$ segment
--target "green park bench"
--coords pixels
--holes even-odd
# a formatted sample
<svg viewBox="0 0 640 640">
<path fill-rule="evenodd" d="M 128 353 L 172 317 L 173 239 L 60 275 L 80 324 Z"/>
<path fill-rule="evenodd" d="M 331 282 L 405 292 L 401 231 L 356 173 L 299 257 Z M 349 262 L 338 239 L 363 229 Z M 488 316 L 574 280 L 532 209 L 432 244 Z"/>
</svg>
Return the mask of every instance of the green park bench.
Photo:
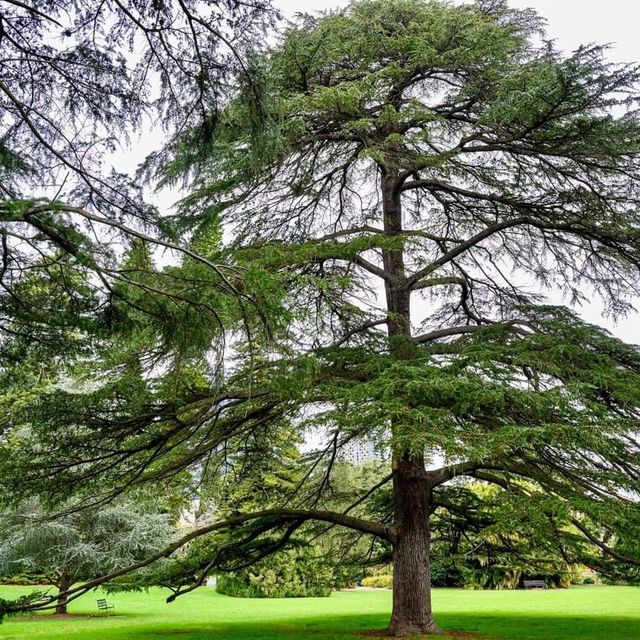
<svg viewBox="0 0 640 640">
<path fill-rule="evenodd" d="M 98 608 L 101 613 L 107 613 L 114 610 L 114 605 L 109 603 L 108 603 L 106 599 L 99 599 L 98 598 L 97 603 Z"/>
</svg>

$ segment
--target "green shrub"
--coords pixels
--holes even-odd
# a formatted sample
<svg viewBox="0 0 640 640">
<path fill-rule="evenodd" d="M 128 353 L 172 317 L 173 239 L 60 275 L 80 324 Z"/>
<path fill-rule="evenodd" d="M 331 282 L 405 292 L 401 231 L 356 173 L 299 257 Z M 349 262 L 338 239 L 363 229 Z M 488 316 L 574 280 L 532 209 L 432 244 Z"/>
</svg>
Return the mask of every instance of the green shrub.
<svg viewBox="0 0 640 640">
<path fill-rule="evenodd" d="M 278 552 L 260 561 L 247 569 L 223 574 L 218 577 L 217 592 L 234 597 L 257 598 L 320 597 L 330 596 L 334 583 L 334 575 L 332 569 L 325 560 L 311 549 L 304 547 Z"/>
<path fill-rule="evenodd" d="M 520 568 L 499 564 L 480 565 L 480 563 L 470 564 L 471 565 L 464 568 L 465 586 L 472 589 L 486 589 L 491 590 L 516 589 L 524 575 Z"/>
<path fill-rule="evenodd" d="M 0 585 L 29 585 L 48 584 L 47 578 L 42 574 L 35 572 L 23 572 L 12 575 L 4 576 L 0 576 Z"/>
<path fill-rule="evenodd" d="M 430 563 L 431 585 L 437 587 L 461 587 L 465 586 L 465 580 L 459 568 L 449 560 L 439 557 L 433 557 Z"/>
<path fill-rule="evenodd" d="M 338 590 L 351 588 L 355 588 L 362 577 L 363 571 L 363 567 L 359 564 L 353 564 L 348 562 L 342 562 L 333 567 L 334 583 L 333 587 Z"/>
<path fill-rule="evenodd" d="M 250 584 L 244 579 L 244 575 L 239 575 L 240 573 L 244 574 L 244 572 L 234 572 L 218 576 L 216 586 L 216 590 L 220 593 L 232 597 L 255 598 L 262 598 L 267 597 L 263 591 L 256 587 Z"/>
<path fill-rule="evenodd" d="M 590 585 L 595 584 L 595 580 L 591 577 L 587 577 L 583 579 L 582 584 L 586 585 Z"/>
<path fill-rule="evenodd" d="M 375 588 L 391 588 L 393 581 L 392 576 L 388 574 L 378 574 L 376 575 L 370 576 L 363 578 L 362 582 L 362 586 L 366 587 Z"/>
</svg>

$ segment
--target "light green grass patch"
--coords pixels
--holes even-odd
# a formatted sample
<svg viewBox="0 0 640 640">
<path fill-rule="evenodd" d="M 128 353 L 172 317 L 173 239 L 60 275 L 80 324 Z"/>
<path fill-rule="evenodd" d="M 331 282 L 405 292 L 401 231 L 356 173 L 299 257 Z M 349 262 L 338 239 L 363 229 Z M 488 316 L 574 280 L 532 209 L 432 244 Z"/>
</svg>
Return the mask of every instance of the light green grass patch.
<svg viewBox="0 0 640 640">
<path fill-rule="evenodd" d="M 202 588 L 167 605 L 164 600 L 168 592 L 155 588 L 146 593 L 115 594 L 106 597 L 117 606 L 113 616 L 98 615 L 95 598 L 105 596 L 101 592 L 88 594 L 70 605 L 70 613 L 90 615 L 92 617 L 47 620 L 40 616 L 35 619 L 8 618 L 0 627 L 0 637 L 15 640 L 354 640 L 363 640 L 363 632 L 384 628 L 390 615 L 391 595 L 388 591 L 352 591 L 336 593 L 329 598 L 285 599 L 237 599 L 219 595 L 209 588 Z M 488 638 L 499 640 L 640 640 L 640 589 L 632 587 L 592 587 L 565 590 L 531 591 L 474 591 L 438 589 L 433 592 L 437 623 L 446 630 L 477 634 L 478 640 Z M 24 587 L 0 587 L 0 597 L 13 598 L 29 591 Z"/>
</svg>

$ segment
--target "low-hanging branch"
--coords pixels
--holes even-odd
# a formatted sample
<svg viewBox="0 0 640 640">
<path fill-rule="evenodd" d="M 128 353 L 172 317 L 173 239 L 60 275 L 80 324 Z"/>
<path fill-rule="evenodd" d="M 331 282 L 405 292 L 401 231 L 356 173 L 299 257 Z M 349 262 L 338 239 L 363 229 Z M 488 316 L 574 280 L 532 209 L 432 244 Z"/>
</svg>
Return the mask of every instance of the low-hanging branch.
<svg viewBox="0 0 640 640">
<path fill-rule="evenodd" d="M 244 514 L 195 529 L 156 553 L 138 562 L 86 582 L 79 586 L 69 589 L 66 593 L 66 602 L 71 602 L 90 590 L 124 575 L 140 570 L 163 558 L 168 557 L 191 541 L 214 532 L 239 526 L 255 520 L 274 518 L 281 522 L 292 521 L 305 521 L 312 520 L 331 523 L 378 537 L 391 542 L 395 534 L 393 527 L 389 525 L 383 525 L 342 513 L 318 510 L 309 510 L 274 508 L 252 513 Z M 53 609 L 60 594 L 54 596 L 45 596 L 39 601 L 20 606 L 13 610 L 9 607 L 7 611 L 1 613 L 14 613 L 26 611 Z"/>
</svg>

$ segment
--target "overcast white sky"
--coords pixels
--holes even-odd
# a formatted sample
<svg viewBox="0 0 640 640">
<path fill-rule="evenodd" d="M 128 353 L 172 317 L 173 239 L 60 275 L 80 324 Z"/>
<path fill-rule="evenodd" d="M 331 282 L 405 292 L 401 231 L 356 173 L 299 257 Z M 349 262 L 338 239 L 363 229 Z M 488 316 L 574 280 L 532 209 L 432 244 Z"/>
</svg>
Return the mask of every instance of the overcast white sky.
<svg viewBox="0 0 640 640">
<path fill-rule="evenodd" d="M 547 20 L 547 34 L 555 40 L 558 48 L 568 52 L 573 50 L 582 44 L 599 43 L 611 43 L 609 58 L 617 62 L 640 62 L 640 1 L 636 0 L 510 0 L 510 5 L 519 8 L 533 8 Z M 586 305 L 579 310 L 582 316 L 590 322 L 606 326 L 616 335 L 629 342 L 640 343 L 640 316 L 631 317 L 614 322 L 602 318 L 600 304 L 596 300 L 590 305 Z M 292 16 L 297 12 L 313 12 L 336 8 L 348 4 L 348 0 L 306 0 L 302 2 L 294 0 L 274 0 L 275 5 L 288 17 Z"/>
</svg>

